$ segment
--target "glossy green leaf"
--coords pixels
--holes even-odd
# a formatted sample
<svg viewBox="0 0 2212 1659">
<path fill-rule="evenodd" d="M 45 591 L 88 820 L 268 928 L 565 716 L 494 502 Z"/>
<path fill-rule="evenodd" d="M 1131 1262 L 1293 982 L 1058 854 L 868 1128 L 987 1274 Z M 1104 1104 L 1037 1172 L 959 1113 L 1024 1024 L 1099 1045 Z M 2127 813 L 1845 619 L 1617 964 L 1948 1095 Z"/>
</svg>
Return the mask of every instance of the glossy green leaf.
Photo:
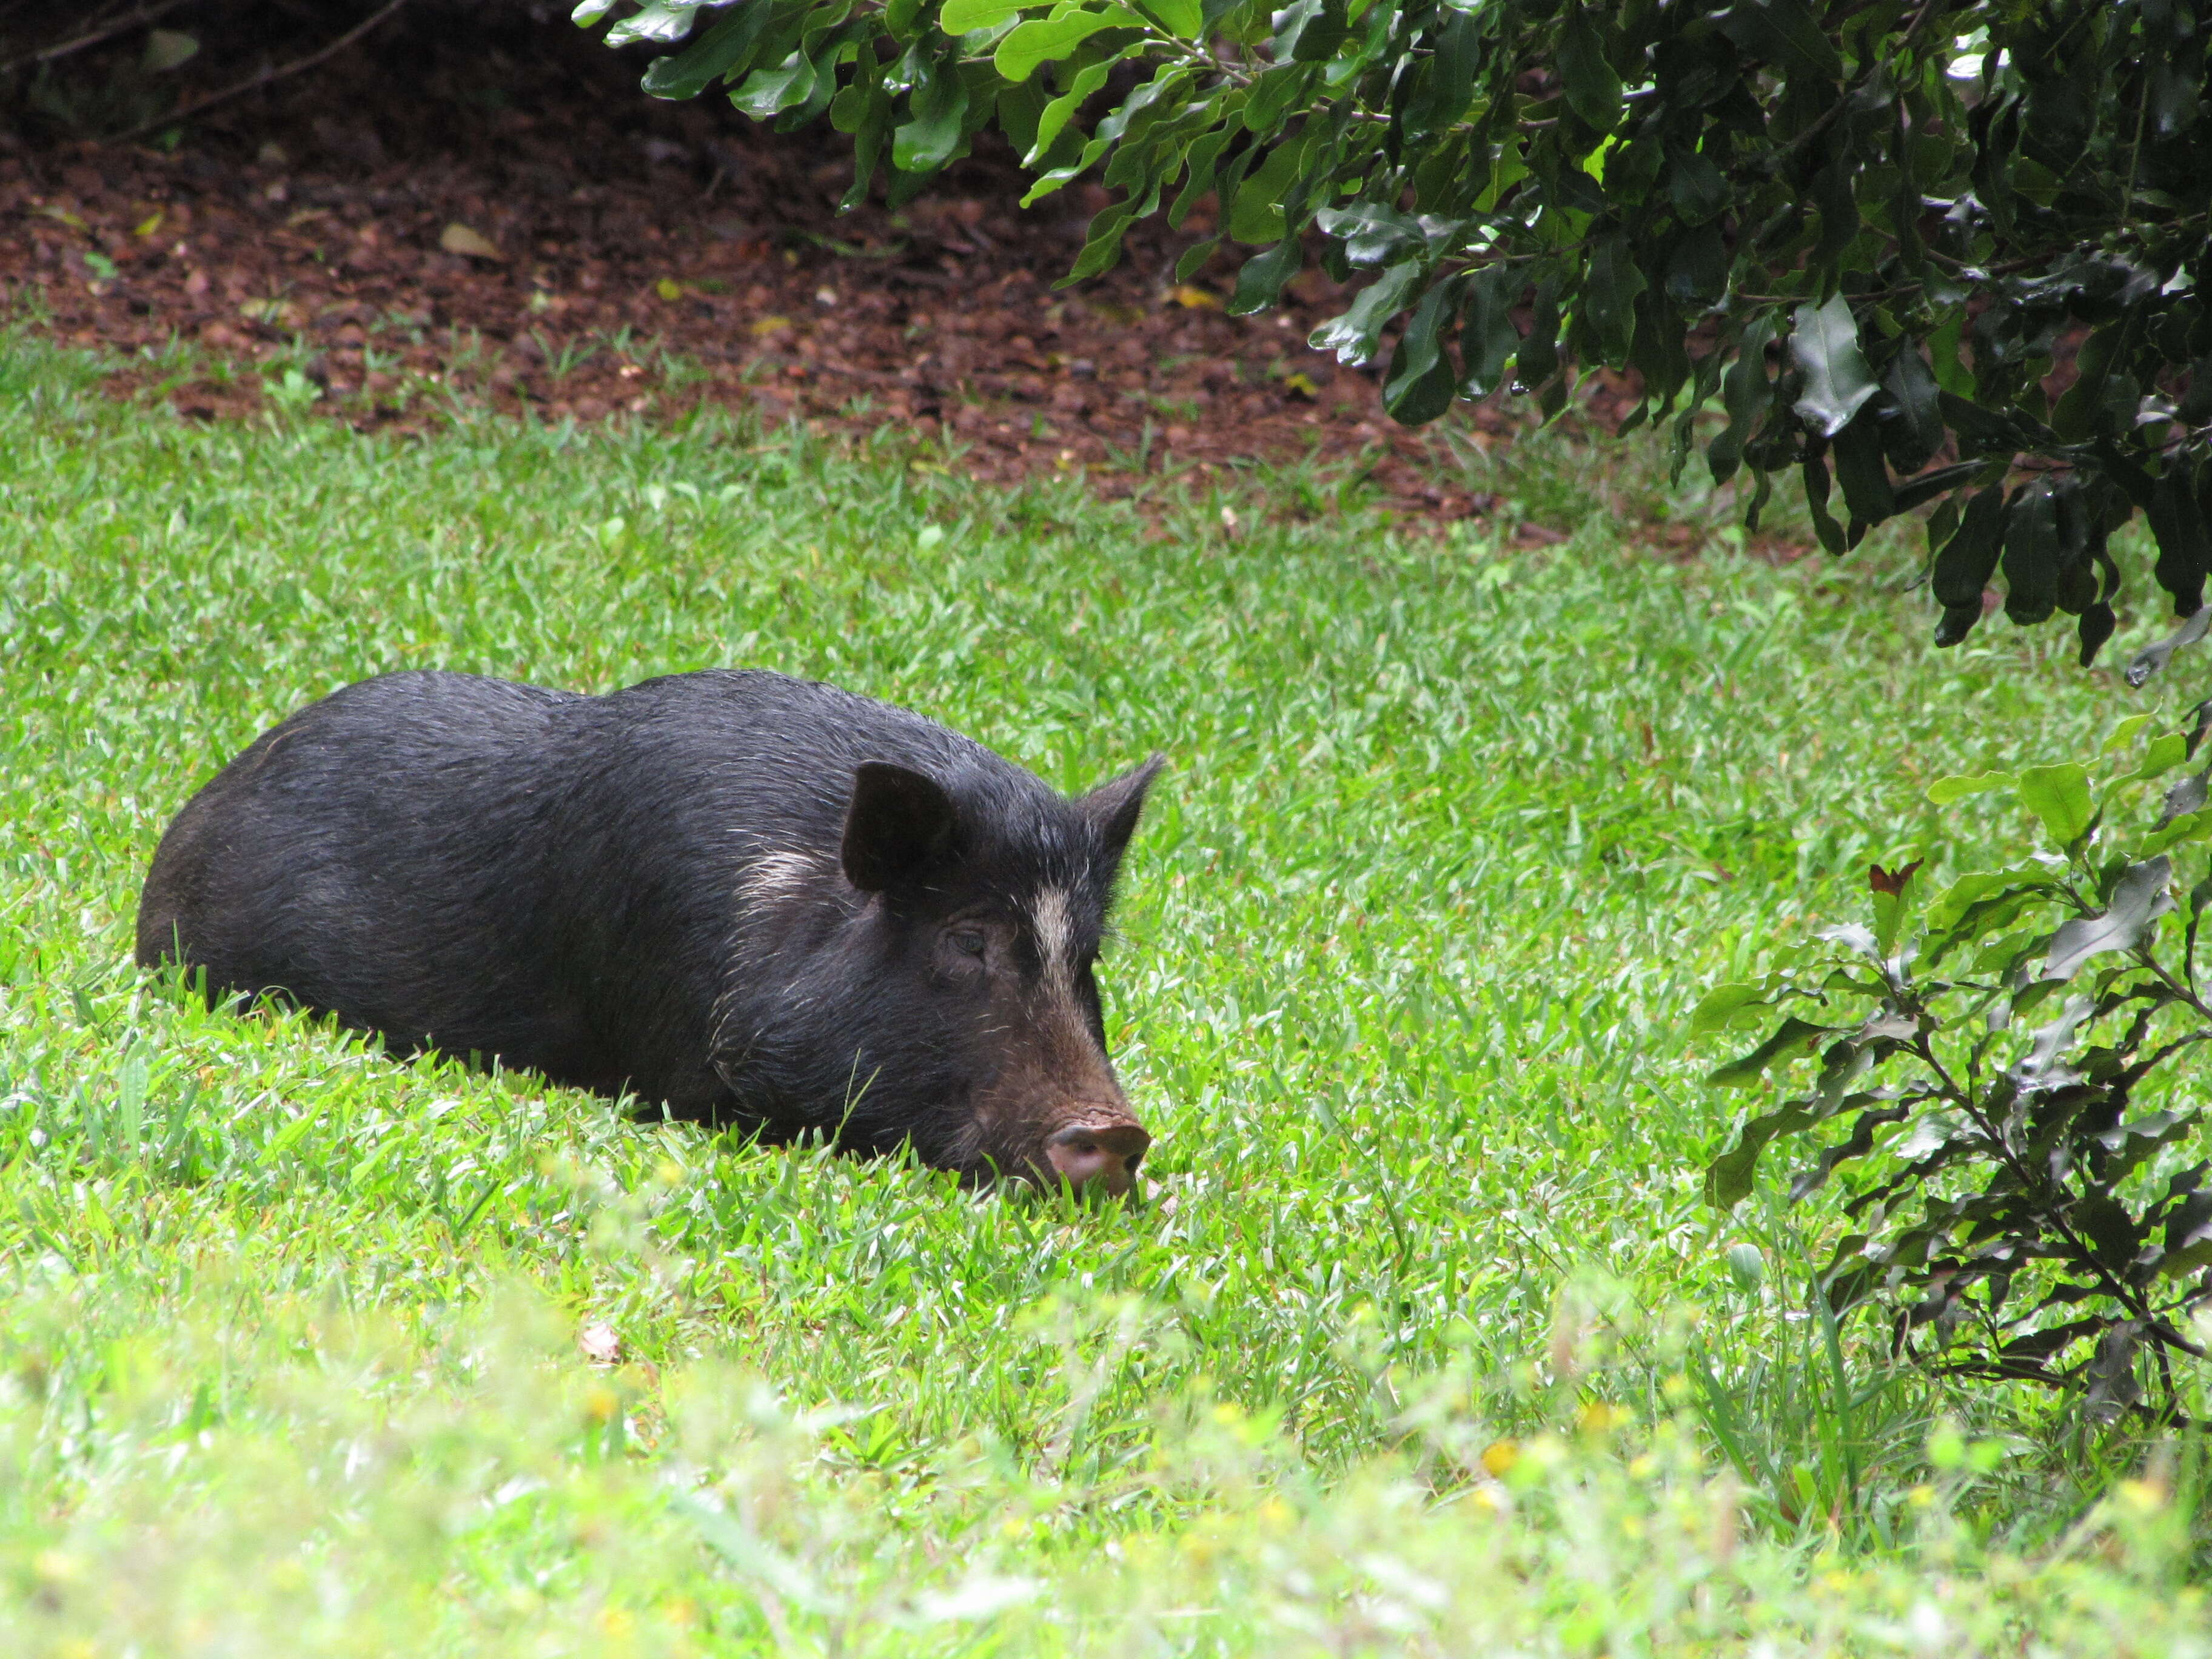
<svg viewBox="0 0 2212 1659">
<path fill-rule="evenodd" d="M 1443 22 L 1430 61 L 1404 111 L 1401 122 L 1409 138 L 1425 138 L 1465 116 L 1474 92 L 1474 76 L 1480 57 L 1481 26 L 1474 15 L 1455 10 Z"/>
<path fill-rule="evenodd" d="M 1714 440 L 1708 453 L 1710 468 L 1716 485 L 1727 483 L 1740 465 L 1744 444 L 1749 441 L 1771 405 L 1773 387 L 1765 368 L 1765 349 L 1773 338 L 1773 324 L 1764 317 L 1755 319 L 1746 331 L 1723 380 L 1723 400 L 1729 416 L 1724 432 Z"/>
<path fill-rule="evenodd" d="M 1847 301 L 1838 294 L 1820 307 L 1802 306 L 1796 310 L 1790 343 L 1791 355 L 1804 375 L 1804 390 L 1794 406 L 1796 413 L 1822 436 L 1833 438 L 1881 388 L 1859 345 L 1857 329 Z"/>
<path fill-rule="evenodd" d="M 2113 368 L 2115 356 L 2125 337 L 2129 325 L 2122 323 L 2095 331 L 2076 349 L 2075 382 L 2060 398 L 2051 411 L 2051 426 L 2063 442 L 2076 443 L 2087 440 L 2102 411 L 2100 404 Z"/>
<path fill-rule="evenodd" d="M 1303 262 L 1303 252 L 1297 238 L 1287 236 L 1274 246 L 1248 259 L 1239 270 L 1237 281 L 1226 308 L 1231 315 L 1246 315 L 1275 304 L 1285 285 L 1296 275 Z"/>
<path fill-rule="evenodd" d="M 1946 434 L 1940 408 L 1940 389 L 1918 347 L 1909 342 L 1893 353 L 1880 378 L 1890 400 L 1890 417 L 1879 424 L 1887 459 L 1899 473 L 1911 474 L 1926 465 L 1942 446 Z"/>
<path fill-rule="evenodd" d="M 2054 842 L 2063 847 L 2071 844 L 2086 832 L 2095 811 L 2085 768 L 2074 762 L 2026 768 L 2018 775 L 2017 793 L 2020 802 L 2039 820 Z"/>
<path fill-rule="evenodd" d="M 1038 0 L 945 0 L 939 15 L 939 25 L 946 33 L 956 36 L 975 31 L 993 28 L 1019 14 L 1025 5 L 1036 5 Z"/>
<path fill-rule="evenodd" d="M 1729 251 L 1720 226 L 1709 224 L 1691 229 L 1678 238 L 1668 256 L 1664 288 L 1670 300 L 1681 306 L 1701 307 L 1717 303 L 1725 293 L 1729 268 Z"/>
<path fill-rule="evenodd" d="M 680 100 L 696 96 L 708 83 L 749 64 L 773 13 L 769 0 L 750 0 L 715 24 L 686 51 L 676 56 L 657 59 L 648 67 L 641 84 L 647 94 L 660 99 Z"/>
<path fill-rule="evenodd" d="M 1123 236 L 1134 216 L 1133 206 L 1127 202 L 1112 204 L 1095 216 L 1088 227 L 1085 242 L 1065 281 L 1073 282 L 1097 275 L 1117 264 Z"/>
<path fill-rule="evenodd" d="M 1370 267 L 1390 264 L 1407 255 L 1425 252 L 1426 240 L 1419 221 L 1413 216 L 1376 204 L 1359 204 L 1347 209 L 1324 209 L 1315 216 L 1317 228 L 1342 244 L 1346 262 L 1356 267 Z"/>
<path fill-rule="evenodd" d="M 1255 245 L 1275 242 L 1285 234 L 1285 201 L 1293 181 L 1304 167 L 1309 145 L 1295 138 L 1279 144 L 1239 187 L 1228 216 L 1227 232 L 1236 240 Z"/>
<path fill-rule="evenodd" d="M 1686 223 L 1701 224 L 1716 218 L 1725 210 L 1732 197 L 1728 178 L 1704 153 L 1685 149 L 1669 157 L 1665 177 L 1668 197 L 1676 211 Z"/>
<path fill-rule="evenodd" d="M 964 83 L 947 65 L 914 96 L 911 120 L 895 128 L 893 137 L 893 164 L 899 171 L 910 173 L 934 172 L 947 163 L 963 137 L 963 121 L 968 108 Z"/>
<path fill-rule="evenodd" d="M 806 101 L 814 89 L 816 69 L 812 62 L 795 51 L 775 67 L 754 70 L 731 95 L 731 101 L 738 109 L 757 119 L 765 119 Z"/>
<path fill-rule="evenodd" d="M 2188 739 L 2182 732 L 2173 732 L 2161 734 L 2152 741 L 2136 769 L 2119 781 L 2132 782 L 2153 780 L 2182 764 L 2190 757 Z"/>
<path fill-rule="evenodd" d="M 1457 376 L 1443 338 L 1457 313 L 1465 276 L 1455 276 L 1434 283 L 1407 319 L 1383 383 L 1385 410 L 1403 424 L 1419 424 L 1437 417 L 1454 398 Z"/>
<path fill-rule="evenodd" d="M 1751 1012 L 1769 1006 L 1769 988 L 1759 982 L 1732 982 L 1718 985 L 1706 994 L 1693 1008 L 1688 1022 L 1689 1035 L 1695 1038 L 1735 1028 Z"/>
<path fill-rule="evenodd" d="M 2007 493 L 2000 483 L 1978 492 L 1961 515 L 1959 527 L 1935 559 L 1929 583 L 1933 597 L 1945 610 L 1935 639 L 1939 647 L 1957 643 L 1980 619 L 1983 613 L 1983 597 L 2001 555 Z"/>
<path fill-rule="evenodd" d="M 2212 532 L 2197 494 L 2191 468 L 2176 459 L 2156 481 L 2146 504 L 2146 516 L 2160 551 L 2153 574 L 2159 585 L 2172 596 L 2176 615 L 2188 616 L 2203 608 L 2206 580 L 2212 574 Z"/>
<path fill-rule="evenodd" d="M 1948 775 L 1929 785 L 1925 796 L 1933 805 L 1946 805 L 1976 794 L 2017 788 L 2018 779 L 2015 774 L 1999 770 L 1990 770 L 1977 774 Z"/>
<path fill-rule="evenodd" d="M 1609 363 L 1624 362 L 1627 356 L 1636 298 L 1648 286 L 1644 275 L 1635 261 L 1626 234 L 1615 231 L 1597 237 L 1589 254 L 1586 278 L 1585 315 Z"/>
<path fill-rule="evenodd" d="M 1517 274 L 1509 267 L 1495 266 L 1477 272 L 1468 288 L 1468 300 L 1462 330 L 1462 380 L 1460 395 L 1474 400 L 1486 396 L 1503 382 L 1506 366 L 1518 349 L 1522 339 L 1512 319 L 1512 309 L 1521 296 L 1522 284 Z"/>
<path fill-rule="evenodd" d="M 1560 321 L 1556 278 L 1539 283 L 1530 310 L 1530 327 L 1516 352 L 1515 384 L 1531 392 L 1557 383 L 1559 368 L 1559 332 Z"/>
<path fill-rule="evenodd" d="M 1957 878 L 1928 908 L 1924 920 L 1929 936 L 1958 933 L 1954 945 L 1986 937 L 1989 933 L 2010 925 L 2021 911 L 2014 901 L 2025 896 L 2039 900 L 2048 899 L 2056 891 L 2050 872 L 2039 866 L 2024 865 L 1991 871 L 1969 872 Z"/>
<path fill-rule="evenodd" d="M 2054 934 L 2041 979 L 2057 981 L 2069 980 L 2090 958 L 2106 952 L 2132 950 L 2139 944 L 2152 924 L 2172 909 L 2170 859 L 2161 854 L 2130 867 L 2115 887 L 2111 903 L 2101 915 L 2068 921 Z"/>
<path fill-rule="evenodd" d="M 2099 751 L 2102 756 L 2114 754 L 2136 742 L 2154 722 L 2157 716 L 2145 711 L 2126 717 L 2118 721 L 2100 744 Z"/>
<path fill-rule="evenodd" d="M 2140 855 L 2147 857 L 2212 837 L 2212 811 L 2201 807 L 2183 811 L 2163 822 L 2146 836 L 2136 848 Z"/>
<path fill-rule="evenodd" d="M 1203 9 L 1200 0 L 1136 0 L 1140 9 L 1161 24 L 1170 33 L 1186 40 L 1194 40 L 1200 37 L 1204 25 Z"/>
<path fill-rule="evenodd" d="M 1873 1151 L 1877 1131 L 1902 1121 L 1909 1115 L 1904 1107 L 1876 1107 L 1863 1096 L 1857 1097 L 1861 1105 L 1873 1109 L 1860 1110 L 1845 1141 L 1826 1147 L 1808 1169 L 1801 1170 L 1792 1180 L 1786 1193 L 1789 1201 L 1795 1204 L 1820 1189 L 1833 1171 L 1843 1164 L 1867 1157 Z"/>
<path fill-rule="evenodd" d="M 2058 520 L 2058 495 L 2047 478 L 2038 478 L 2025 485 L 2017 494 L 2007 513 L 2002 565 L 2006 581 L 2006 613 L 2009 621 L 2028 626 L 2047 619 L 2057 608 L 2061 573 L 2061 543 Z"/>
<path fill-rule="evenodd" d="M 1966 462 L 1934 469 L 1895 486 L 1893 492 L 1894 510 L 1899 514 L 1912 511 L 1928 501 L 1949 492 L 1990 470 L 1985 463 Z"/>
<path fill-rule="evenodd" d="M 1420 260 L 1409 260 L 1390 268 L 1359 292 L 1346 312 L 1315 329 L 1308 343 L 1316 350 L 1334 351 L 1340 363 L 1360 366 L 1369 362 L 1376 351 L 1382 328 L 1404 306 L 1419 283 L 1425 267 Z"/>
<path fill-rule="evenodd" d="M 894 124 L 896 101 L 882 83 L 880 76 L 857 78 L 847 85 L 832 101 L 830 112 L 833 126 L 854 137 L 855 160 L 854 178 L 840 204 L 840 211 L 848 211 L 867 198 L 870 185 Z"/>
<path fill-rule="evenodd" d="M 1562 33 L 1558 51 L 1559 70 L 1568 105 L 1582 120 L 1600 132 L 1611 132 L 1620 116 L 1622 82 L 1606 58 L 1599 33 L 1577 7 Z"/>
<path fill-rule="evenodd" d="M 2191 774 L 2169 787 L 2162 798 L 2158 828 L 2161 829 L 2181 815 L 2198 811 L 2212 797 L 2212 770 Z M 2185 736 L 2182 739 L 2185 748 L 2188 740 Z"/>
<path fill-rule="evenodd" d="M 1858 236 L 1862 220 L 1856 192 L 1859 171 L 1852 157 L 1843 153 L 1821 171 L 1814 180 L 1810 198 L 1819 210 L 1820 235 L 1808 258 L 1816 270 L 1831 270 Z"/>
<path fill-rule="evenodd" d="M 1774 1033 L 1753 1050 L 1712 1071 L 1705 1080 L 1714 1087 L 1748 1087 L 1756 1085 L 1771 1066 L 1802 1057 L 1832 1030 L 1793 1016 L 1784 1019 Z"/>
<path fill-rule="evenodd" d="M 1320 72 L 1313 64 L 1284 62 L 1258 76 L 1251 84 L 1243 118 L 1247 129 L 1261 140 L 1271 137 L 1306 105 Z"/>
<path fill-rule="evenodd" d="M 1333 56 L 1349 37 L 1351 30 L 1344 0 L 1292 0 L 1291 4 L 1274 15 L 1275 32 L 1272 44 L 1272 55 L 1276 63 L 1319 63 Z"/>
<path fill-rule="evenodd" d="M 1830 509 L 1831 478 L 1826 460 L 1817 456 L 1807 458 L 1800 471 L 1804 485 L 1807 508 L 1817 538 L 1826 551 L 1838 557 L 1847 550 L 1844 528 L 1836 521 Z"/>
<path fill-rule="evenodd" d="M 2016 866 L 2009 868 L 1969 872 L 1959 876 L 1930 908 L 1928 919 L 1930 927 L 1950 926 L 1966 908 L 2040 874 L 2033 866 Z M 2007 782 L 2016 788 L 2016 781 L 2007 776 Z M 1984 774 L 1981 779 L 2004 775 Z M 1966 793 L 1984 793 L 1978 789 Z"/>
<path fill-rule="evenodd" d="M 605 40 L 609 46 L 620 46 L 641 42 L 668 44 L 688 38 L 696 23 L 698 13 L 706 7 L 708 0 L 646 0 L 635 14 L 614 24 L 608 31 Z M 583 15 L 584 8 L 579 7 L 577 21 L 595 21 Z"/>
<path fill-rule="evenodd" d="M 1042 64 L 1070 57 L 1085 40 L 1103 30 L 1120 27 L 1143 27 L 1143 18 L 1125 6 L 1109 3 L 1095 9 L 1079 9 L 1022 22 L 999 42 L 992 59 L 999 73 L 1010 82 L 1025 81 Z"/>
<path fill-rule="evenodd" d="M 1896 512 L 1896 497 L 1887 471 L 1879 428 L 1870 409 L 1864 410 L 1836 436 L 1833 450 L 1837 477 L 1855 527 L 1884 522 Z"/>
<path fill-rule="evenodd" d="M 1050 151 L 1082 103 L 1103 86 L 1113 64 L 1109 61 L 1087 65 L 1078 70 L 1066 92 L 1048 102 L 1038 118 L 1035 138 L 1024 159 L 1024 165 L 1034 165 Z M 1035 192 L 1024 199 L 1024 206 L 1035 199 Z"/>
<path fill-rule="evenodd" d="M 1795 1103 L 1747 1121 L 1734 1147 L 1711 1161 L 1705 1176 L 1704 1199 L 1711 1206 L 1724 1211 L 1731 1209 L 1752 1191 L 1758 1158 L 1774 1139 L 1814 1127 L 1820 1120 L 1802 1107 Z"/>
<path fill-rule="evenodd" d="M 2129 686 L 2138 688 L 2164 667 L 2176 652 L 2199 643 L 2212 629 L 2212 606 L 2204 606 L 2194 612 L 2182 625 L 2166 638 L 2144 649 L 2132 660 L 2124 676 Z"/>
<path fill-rule="evenodd" d="M 1234 93 L 1216 106 L 1222 124 L 1202 136 L 1193 145 L 1188 155 L 1188 171 L 1183 185 L 1170 207 L 1166 220 L 1170 228 L 1181 229 L 1189 211 L 1203 198 L 1214 191 L 1218 179 L 1218 164 L 1221 153 L 1237 135 L 1237 109 L 1233 106 Z M 1189 273 L 1178 270 L 1178 282 Z"/>
</svg>

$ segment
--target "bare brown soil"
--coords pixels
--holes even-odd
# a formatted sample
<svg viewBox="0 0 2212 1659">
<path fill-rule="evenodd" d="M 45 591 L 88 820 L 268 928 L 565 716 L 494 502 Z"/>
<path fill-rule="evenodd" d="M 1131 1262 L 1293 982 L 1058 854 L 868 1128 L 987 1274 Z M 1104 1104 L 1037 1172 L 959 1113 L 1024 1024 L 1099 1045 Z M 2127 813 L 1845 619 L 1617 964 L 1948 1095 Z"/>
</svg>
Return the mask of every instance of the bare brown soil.
<svg viewBox="0 0 2212 1659">
<path fill-rule="evenodd" d="M 1221 307 L 1242 250 L 1218 255 L 1188 283 L 1172 280 L 1176 258 L 1212 230 L 1204 206 L 1177 232 L 1142 226 L 1118 270 L 1069 290 L 1057 288 L 1104 192 L 1079 185 L 1021 210 L 1019 170 L 994 149 L 956 166 L 932 193 L 894 213 L 875 198 L 848 216 L 834 210 L 850 182 L 849 142 L 825 127 L 776 135 L 713 100 L 659 105 L 635 90 L 639 61 L 607 52 L 557 20 L 456 39 L 449 16 L 396 21 L 321 67 L 187 124 L 179 143 L 99 144 L 0 127 L 0 297 L 58 337 L 135 356 L 118 392 L 161 397 L 192 418 L 247 415 L 274 398 L 372 429 L 422 429 L 471 404 L 555 421 L 668 417 L 708 400 L 845 429 L 898 424 L 952 446 L 963 468 L 989 480 L 1083 467 L 1112 491 L 1139 472 L 1308 457 L 1351 464 L 1398 509 L 1436 522 L 1487 510 L 1437 432 L 1407 433 L 1381 410 L 1377 371 L 1341 367 L 1304 343 L 1313 325 L 1341 309 L 1346 291 L 1310 267 L 1282 313 L 1233 319 Z M 1454 415 L 1452 430 L 1479 445 L 1518 428 L 1519 410 L 1487 405 Z M 216 86 L 238 58 L 212 44 L 204 82 Z M 187 64 L 172 94 L 180 101 L 204 91 Z M 1623 409 L 1618 386 L 1596 392 L 1601 417 Z"/>
</svg>

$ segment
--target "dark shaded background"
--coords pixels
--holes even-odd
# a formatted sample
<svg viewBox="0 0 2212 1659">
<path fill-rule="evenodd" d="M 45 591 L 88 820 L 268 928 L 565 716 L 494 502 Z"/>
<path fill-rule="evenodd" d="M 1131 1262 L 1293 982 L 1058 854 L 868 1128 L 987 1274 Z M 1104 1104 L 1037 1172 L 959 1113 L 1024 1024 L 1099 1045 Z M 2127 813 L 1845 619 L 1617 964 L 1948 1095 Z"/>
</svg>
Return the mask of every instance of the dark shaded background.
<svg viewBox="0 0 2212 1659">
<path fill-rule="evenodd" d="M 246 414 L 277 400 L 368 428 L 426 427 L 467 404 L 573 420 L 673 416 L 707 399 L 839 427 L 953 442 L 963 469 L 992 478 L 1092 469 L 1110 491 L 1139 472 L 1186 467 L 1226 477 L 1249 459 L 1312 456 L 1334 471 L 1301 510 L 1324 510 L 1341 485 L 1434 520 L 1486 511 L 1489 501 L 1457 456 L 1519 428 L 1518 411 L 1486 406 L 1414 435 L 1381 413 L 1374 371 L 1341 368 L 1303 343 L 1346 294 L 1310 264 L 1285 313 L 1232 319 L 1219 308 L 1245 249 L 1222 252 L 1188 285 L 1170 279 L 1176 257 L 1212 228 L 1205 206 L 1178 232 L 1140 225 L 1120 269 L 1071 291 L 1056 289 L 1105 192 L 1080 184 L 1020 210 L 1024 179 L 994 138 L 896 216 L 877 202 L 842 217 L 833 209 L 850 182 L 849 142 L 826 126 L 779 135 L 714 98 L 666 105 L 636 88 L 650 48 L 611 52 L 541 0 L 413 0 L 347 49 L 184 121 L 117 143 L 107 137 L 320 52 L 379 8 L 356 0 L 187 0 L 151 21 L 200 41 L 188 63 L 149 70 L 144 22 L 94 48 L 0 72 L 0 283 L 14 311 L 64 338 L 137 355 L 118 391 L 162 397 L 193 417 Z M 0 0 L 0 63 L 162 0 L 71 8 Z"/>
</svg>

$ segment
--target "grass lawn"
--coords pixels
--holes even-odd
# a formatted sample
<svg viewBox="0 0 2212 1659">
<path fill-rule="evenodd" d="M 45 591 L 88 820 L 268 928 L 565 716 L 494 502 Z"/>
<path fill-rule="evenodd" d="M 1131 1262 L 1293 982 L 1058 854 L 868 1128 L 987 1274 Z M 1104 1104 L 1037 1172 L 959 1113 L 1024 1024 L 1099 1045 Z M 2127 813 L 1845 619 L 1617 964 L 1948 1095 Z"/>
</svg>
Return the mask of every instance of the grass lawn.
<svg viewBox="0 0 2212 1659">
<path fill-rule="evenodd" d="M 2185 707 L 2185 670 L 2123 707 L 2111 671 L 2084 679 L 2059 634 L 1991 628 L 1939 656 L 1923 599 L 1878 589 L 1901 555 L 1776 569 L 1723 554 L 1679 563 L 1622 546 L 1607 513 L 1542 550 L 1400 536 L 1373 514 L 1269 512 L 1310 482 L 1257 477 L 1232 533 L 1203 490 L 1149 517 L 1064 484 L 986 490 L 887 435 L 875 454 L 830 453 L 793 433 L 574 434 L 486 424 L 398 446 L 313 422 L 201 429 L 100 397 L 88 362 L 0 338 L 0 1646 L 11 1655 L 108 1655 L 2212 1653 L 2195 1566 L 2196 1455 L 2090 1432 L 2039 1400 L 1893 1374 L 1856 1324 L 1831 1346 L 1806 1297 L 1838 1220 L 1826 1199 L 1785 1209 L 1777 1172 L 1731 1217 L 1700 1205 L 1698 1170 L 1746 1098 L 1710 1094 L 1682 1024 L 1699 991 L 1862 909 L 1864 860 L 1937 830 L 1922 791 L 1941 774 L 2074 755 L 2133 707 Z M 233 752 L 298 704 L 373 672 L 437 665 L 602 691 L 654 674 L 725 664 L 771 666 L 912 705 L 1073 788 L 1163 749 L 1172 762 L 1131 861 L 1105 990 L 1116 1058 L 1157 1140 L 1147 1204 L 1100 1211 L 963 1194 L 944 1176 L 635 1120 L 590 1097 L 438 1063 L 396 1064 L 306 1019 L 204 1012 L 129 965 L 137 884 L 167 817 Z M 1502 485 L 1584 500 L 1589 459 L 1536 447 Z"/>
</svg>

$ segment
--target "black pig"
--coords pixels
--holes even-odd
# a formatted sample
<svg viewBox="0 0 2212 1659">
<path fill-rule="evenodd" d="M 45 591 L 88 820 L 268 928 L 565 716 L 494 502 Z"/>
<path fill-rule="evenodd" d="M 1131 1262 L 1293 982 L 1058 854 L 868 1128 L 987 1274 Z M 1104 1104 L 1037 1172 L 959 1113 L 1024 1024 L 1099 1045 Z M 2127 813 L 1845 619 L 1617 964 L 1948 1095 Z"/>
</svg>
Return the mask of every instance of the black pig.
<svg viewBox="0 0 2212 1659">
<path fill-rule="evenodd" d="M 190 800 L 159 843 L 137 916 L 137 959 L 204 969 L 209 994 L 279 992 L 408 1053 L 428 1048 L 536 1069 L 556 1082 L 662 1103 L 684 1117 L 753 1124 L 776 1138 L 822 1129 L 854 1150 L 884 1152 L 909 1140 L 925 1162 L 982 1180 L 994 1172 L 1125 1193 L 1149 1143 L 1109 1063 L 1093 967 L 1118 868 L 1159 758 L 1071 801 L 975 743 L 908 711 L 769 672 L 708 672 L 660 678 L 597 698 L 459 673 L 411 672 L 376 678 L 336 691 L 265 732 Z"/>
</svg>

